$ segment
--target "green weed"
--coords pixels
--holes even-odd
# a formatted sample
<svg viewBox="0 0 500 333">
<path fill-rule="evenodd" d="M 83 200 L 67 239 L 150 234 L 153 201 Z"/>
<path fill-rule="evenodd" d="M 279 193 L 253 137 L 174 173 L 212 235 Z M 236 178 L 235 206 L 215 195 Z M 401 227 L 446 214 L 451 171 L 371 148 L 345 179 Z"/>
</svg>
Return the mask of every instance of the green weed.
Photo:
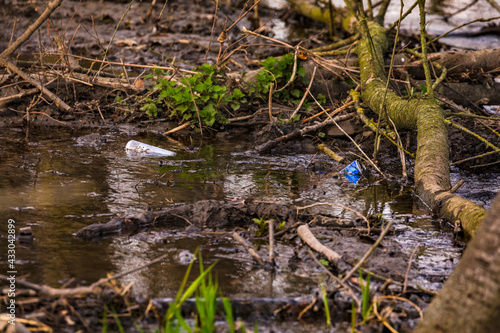
<svg viewBox="0 0 500 333">
<path fill-rule="evenodd" d="M 229 107 L 233 110 L 238 110 L 242 103 L 246 103 L 246 98 L 240 89 L 235 89 L 231 92 L 227 92 L 227 87 L 220 82 L 220 78 L 223 73 L 216 70 L 214 66 L 204 64 L 198 69 L 196 74 L 190 75 L 183 75 L 179 80 L 167 79 L 166 76 L 171 74 L 160 69 L 155 69 L 153 73 L 146 76 L 147 79 L 154 79 L 157 83 L 152 87 L 153 97 L 147 97 L 143 99 L 141 110 L 151 117 L 156 117 L 160 114 L 168 115 L 171 119 L 181 121 L 191 121 L 196 125 L 201 119 L 202 125 L 213 127 L 220 127 L 228 122 L 220 111 L 220 107 Z"/>
<path fill-rule="evenodd" d="M 217 282 L 213 282 L 211 274 L 208 274 L 208 279 L 202 279 L 201 284 L 196 293 L 196 297 L 195 301 L 198 314 L 197 315 L 197 332 L 210 333 L 214 331 L 215 319 L 217 308 L 217 298 L 218 286 Z M 200 274 L 204 273 L 201 253 L 199 258 L 200 262 Z"/>
<path fill-rule="evenodd" d="M 362 296 L 361 307 L 362 323 L 365 324 L 370 315 L 373 308 L 373 304 L 370 298 L 370 274 L 367 275 L 365 284 L 363 281 L 362 271 L 360 267 L 359 274 L 359 282 L 361 290 Z M 351 321 L 351 332 L 353 333 L 357 330 L 355 330 L 357 318 L 356 317 L 357 309 L 355 304 L 353 300 L 352 306 Z"/>
<path fill-rule="evenodd" d="M 229 325 L 230 333 L 235 333 L 235 324 L 232 309 L 231 302 L 230 304 L 229 298 L 225 297 L 223 297 L 222 300 L 224 308 L 225 314 L 225 318 L 228 325 Z"/>
<path fill-rule="evenodd" d="M 321 292 L 324 305 L 325 309 L 323 310 L 325 311 L 326 323 L 327 327 L 330 327 L 331 325 L 331 320 L 329 307 L 327 295 L 325 288 L 323 283 L 320 283 Z"/>
<path fill-rule="evenodd" d="M 258 218 L 260 219 L 254 218 L 253 217 L 253 222 L 257 224 L 258 225 L 258 229 L 256 230 L 255 235 L 256 237 L 260 237 L 264 235 L 267 230 L 268 230 L 269 220 L 263 220 L 263 218 Z M 286 225 L 286 221 L 283 221 L 279 224 L 278 229 L 279 231 L 283 230 L 284 226 Z"/>
<path fill-rule="evenodd" d="M 363 324 L 367 322 L 366 321 L 370 315 L 371 311 L 372 311 L 373 305 L 370 299 L 370 274 L 367 275 L 365 284 L 363 283 L 363 279 L 361 269 L 360 267 L 359 274 L 359 280 L 360 286 L 362 293 L 362 301 L 361 312 L 363 320 Z"/>
<path fill-rule="evenodd" d="M 270 57 L 260 63 L 264 68 L 256 75 L 256 83 L 250 86 L 248 92 L 262 98 L 267 99 L 271 84 L 274 84 L 275 93 L 273 93 L 273 97 L 283 103 L 290 103 L 294 105 L 298 105 L 304 94 L 306 85 L 309 79 L 306 76 L 306 70 L 300 63 L 300 59 L 298 63 L 294 80 L 286 89 L 281 90 L 279 89 L 288 84 L 292 76 L 295 59 L 293 52 L 283 56 L 279 59 Z M 319 94 L 316 98 L 320 104 L 325 103 L 326 99 L 324 95 Z M 306 101 L 303 105 L 304 110 L 309 110 L 312 104 Z"/>
<path fill-rule="evenodd" d="M 215 320 L 217 312 L 217 305 L 218 283 L 212 280 L 211 272 L 216 263 L 212 264 L 206 269 L 204 269 L 201 256 L 201 253 L 199 257 L 200 263 L 200 275 L 186 288 L 188 278 L 194 263 L 194 259 L 189 264 L 174 301 L 169 306 L 161 324 L 163 329 L 156 329 L 155 332 L 176 333 L 183 332 L 194 333 L 212 333 L 216 331 L 215 324 Z M 193 328 L 184 318 L 181 313 L 182 304 L 194 294 L 196 294 L 195 300 L 196 308 L 196 320 Z M 231 304 L 228 298 L 222 298 L 224 313 L 220 313 L 225 318 L 231 333 L 236 331 L 234 319 Z M 111 312 L 119 332 L 124 333 L 125 330 L 113 305 L 110 305 Z M 109 328 L 108 321 L 109 308 L 105 305 L 102 322 L 102 333 L 107 333 Z M 145 332 L 135 320 L 132 325 L 140 332 Z M 197 250 L 192 258 L 196 257 Z"/>
<path fill-rule="evenodd" d="M 215 263 L 211 265 L 208 269 L 202 271 L 198 277 L 191 284 L 184 292 L 194 260 L 193 259 L 189 265 L 178 292 L 174 301 L 170 305 L 164 317 L 165 327 L 165 332 L 169 333 L 172 332 L 179 332 L 181 328 L 188 332 L 193 332 L 192 328 L 187 323 L 182 316 L 180 311 L 183 303 L 196 292 L 198 288 L 203 282 L 205 278 L 214 267 Z M 197 256 L 193 256 L 194 259 Z"/>
<path fill-rule="evenodd" d="M 178 121 L 190 121 L 194 124 L 199 124 L 211 127 L 223 127 L 228 121 L 220 110 L 225 109 L 235 111 L 240 109 L 241 105 L 247 102 L 247 95 L 238 88 L 228 92 L 228 87 L 223 83 L 225 74 L 211 65 L 205 64 L 196 69 L 197 74 L 178 74 L 174 75 L 161 69 L 154 69 L 152 73 L 147 75 L 145 79 L 153 79 L 156 83 L 151 89 L 151 93 L 140 101 L 142 111 L 152 118 L 162 115 Z M 257 74 L 255 83 L 250 83 L 246 93 L 258 98 L 267 99 L 271 83 L 275 88 L 273 97 L 283 103 L 289 103 L 293 105 L 298 105 L 304 95 L 308 81 L 305 68 L 298 63 L 293 82 L 289 83 L 292 76 L 295 58 L 292 52 L 278 59 L 271 56 L 260 63 L 264 68 Z M 325 95 L 318 94 L 315 99 L 321 104 L 326 103 Z M 312 102 L 306 100 L 302 106 L 306 110 L 311 109 Z M 117 98 L 114 102 L 123 103 L 122 98 Z M 296 122 L 301 117 L 297 116 L 290 122 Z M 286 86 L 286 89 L 279 89 Z"/>
</svg>

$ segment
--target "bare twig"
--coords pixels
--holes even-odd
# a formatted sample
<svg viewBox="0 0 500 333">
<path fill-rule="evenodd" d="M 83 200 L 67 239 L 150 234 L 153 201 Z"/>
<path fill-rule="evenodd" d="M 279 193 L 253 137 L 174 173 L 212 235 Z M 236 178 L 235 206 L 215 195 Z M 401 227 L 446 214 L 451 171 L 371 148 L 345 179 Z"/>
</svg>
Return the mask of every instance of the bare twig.
<svg viewBox="0 0 500 333">
<path fill-rule="evenodd" d="M 323 203 L 316 203 L 302 207 L 297 207 L 297 214 L 299 210 L 302 210 L 318 206 L 337 206 L 347 210 L 355 214 L 360 217 L 367 223 L 368 232 L 369 234 L 370 228 L 370 223 L 366 217 L 360 213 L 353 209 L 341 204 L 337 203 L 330 203 L 327 202 Z"/>
<path fill-rule="evenodd" d="M 269 261 L 272 265 L 274 262 L 274 221 L 275 220 L 272 219 L 268 220 L 269 238 Z"/>
<path fill-rule="evenodd" d="M 73 109 L 63 101 L 57 96 L 53 93 L 44 87 L 40 82 L 33 79 L 27 74 L 11 62 L 5 58 L 0 57 L 0 66 L 3 66 L 9 69 L 36 87 L 44 94 L 56 104 L 56 106 L 66 111 L 70 111 Z"/>
<path fill-rule="evenodd" d="M 50 15 L 62 2 L 62 0 L 55 0 L 51 2 L 37 20 L 31 25 L 26 30 L 18 39 L 0 54 L 0 59 L 3 58 L 5 59 L 19 48 L 25 41 L 29 39 L 32 34 L 45 22 Z"/>
<path fill-rule="evenodd" d="M 359 261 L 344 277 L 342 281 L 346 282 L 361 266 L 368 258 L 378 246 L 381 242 L 382 240 L 388 232 L 391 227 L 394 221 L 390 221 L 381 233 L 377 240 L 376 241 L 372 246 Z"/>
<path fill-rule="evenodd" d="M 462 179 L 460 179 L 450 190 L 451 193 L 454 193 L 466 182 Z"/>
<path fill-rule="evenodd" d="M 340 121 L 348 119 L 354 116 L 351 114 L 345 114 L 347 115 L 338 116 L 334 118 L 325 120 L 323 122 L 313 125 L 305 127 L 301 129 L 297 129 L 288 134 L 279 137 L 272 140 L 270 140 L 254 149 L 258 152 L 266 151 L 277 145 L 280 142 L 289 140 L 303 135 L 312 131 L 315 131 L 328 125 L 332 124 L 335 120 Z"/>
<path fill-rule="evenodd" d="M 120 66 L 133 67 L 137 68 L 158 69 L 166 70 L 177 71 L 189 74 L 195 74 L 199 73 L 195 71 L 191 71 L 178 68 L 175 68 L 171 66 L 144 65 L 136 64 L 124 63 L 118 62 L 106 61 L 75 55 L 73 53 L 72 57 L 74 58 L 91 61 L 92 62 L 103 63 L 111 65 Z"/>
<path fill-rule="evenodd" d="M 482 142 L 487 146 L 491 148 L 496 152 L 500 152 L 500 148 L 496 146 L 481 136 L 475 133 L 461 125 L 450 120 L 444 118 L 444 122 L 468 134 L 473 136 L 477 139 Z"/>
<path fill-rule="evenodd" d="M 300 102 L 295 110 L 291 115 L 289 118 L 289 119 L 293 119 L 293 118 L 298 112 L 302 106 L 306 98 L 310 93 L 310 89 L 314 80 L 317 68 L 317 66 L 315 66 L 308 86 Z M 290 81 L 292 80 L 291 78 Z"/>
<path fill-rule="evenodd" d="M 330 117 L 332 117 L 338 114 L 342 111 L 350 106 L 355 103 L 355 101 L 351 101 L 339 107 L 329 114 Z M 301 121 L 301 124 L 303 124 L 312 120 L 320 116 L 325 113 L 330 111 L 330 109 L 326 109 L 312 116 Z"/>
<path fill-rule="evenodd" d="M 309 248 L 308 250 L 309 254 L 318 265 L 335 281 L 340 285 L 347 290 L 353 299 L 356 303 L 358 308 L 362 307 L 361 306 L 361 303 L 352 289 L 349 285 L 344 282 L 338 277 L 333 274 L 320 262 L 312 252 Z"/>
<path fill-rule="evenodd" d="M 340 156 L 334 152 L 324 144 L 319 144 L 318 143 L 317 148 L 322 151 L 327 155 L 333 159 L 338 162 L 342 162 L 344 157 Z"/>
<path fill-rule="evenodd" d="M 411 268 L 411 265 L 413 257 L 418 249 L 420 245 L 420 243 L 418 243 L 413 250 L 410 256 L 408 263 L 407 269 L 405 273 L 404 283 L 403 285 L 403 289 L 402 293 L 404 294 L 406 291 L 408 278 L 409 272 Z"/>
<path fill-rule="evenodd" d="M 168 135 L 174 133 L 187 127 L 191 125 L 191 124 L 192 123 L 188 122 L 186 123 L 185 123 L 177 127 L 163 133 L 163 135 Z"/>
<path fill-rule="evenodd" d="M 385 295 L 387 296 L 381 296 L 375 297 L 373 301 L 376 302 L 378 302 L 384 299 L 392 299 L 397 300 L 408 303 L 409 304 L 415 308 L 419 314 L 421 321 L 423 318 L 423 313 L 422 311 L 416 304 L 409 300 L 405 298 L 397 296 Z"/>
<path fill-rule="evenodd" d="M 234 232 L 233 231 L 232 237 L 242 245 L 247 251 L 261 266 L 265 267 L 265 263 L 260 257 L 256 251 L 248 244 L 246 240 L 241 237 L 238 233 Z"/>
</svg>

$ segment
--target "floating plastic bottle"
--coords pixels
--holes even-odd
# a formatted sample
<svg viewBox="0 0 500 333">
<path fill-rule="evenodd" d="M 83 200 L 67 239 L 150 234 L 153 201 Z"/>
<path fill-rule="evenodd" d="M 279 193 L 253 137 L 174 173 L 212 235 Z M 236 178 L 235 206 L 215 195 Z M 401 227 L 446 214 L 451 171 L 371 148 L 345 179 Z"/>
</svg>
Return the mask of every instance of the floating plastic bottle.
<svg viewBox="0 0 500 333">
<path fill-rule="evenodd" d="M 340 173 L 346 175 L 347 180 L 355 184 L 356 184 L 363 175 L 363 169 L 364 169 L 361 163 L 356 160 L 355 160 L 343 169 Z"/>
<path fill-rule="evenodd" d="M 147 144 L 133 140 L 130 140 L 127 144 L 125 148 L 128 151 L 134 151 L 138 153 L 147 154 L 145 155 L 167 156 L 172 156 L 176 155 L 176 153 L 168 150 L 157 147 Z"/>
</svg>

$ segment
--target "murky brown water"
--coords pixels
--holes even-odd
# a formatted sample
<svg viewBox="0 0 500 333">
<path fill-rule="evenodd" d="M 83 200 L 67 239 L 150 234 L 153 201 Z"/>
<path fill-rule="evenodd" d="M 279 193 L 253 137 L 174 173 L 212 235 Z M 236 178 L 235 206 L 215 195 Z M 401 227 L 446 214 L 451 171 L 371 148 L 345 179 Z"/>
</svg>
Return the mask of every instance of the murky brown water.
<svg viewBox="0 0 500 333">
<path fill-rule="evenodd" d="M 105 223 L 112 217 L 126 212 L 151 209 L 156 210 L 174 204 L 188 203 L 210 198 L 217 199 L 250 198 L 285 202 L 300 206 L 316 202 L 337 202 L 367 214 L 380 214 L 396 221 L 395 225 L 402 233 L 397 237 L 409 254 L 417 244 L 421 245 L 416 262 L 424 277 L 450 271 L 459 256 L 461 249 L 453 246 L 450 233 L 442 233 L 437 224 L 424 215 L 405 223 L 406 216 L 417 211 L 409 189 L 398 185 L 353 184 L 324 173 L 316 173 L 305 169 L 311 160 L 326 161 L 323 157 L 311 155 L 279 156 L 253 156 L 246 154 L 250 144 L 246 138 L 234 138 L 229 141 L 207 142 L 193 142 L 194 149 L 189 149 L 181 143 L 152 135 L 134 135 L 125 131 L 103 133 L 106 142 L 97 146 L 79 145 L 75 138 L 89 132 L 73 132 L 53 129 L 32 131 L 28 137 L 20 129 L 5 129 L 0 136 L 0 201 L 1 229 L 0 248 L 6 249 L 6 220 L 14 218 L 18 227 L 31 226 L 35 237 L 31 243 L 17 243 L 17 266 L 19 275 L 28 275 L 31 281 L 59 286 L 71 278 L 91 283 L 111 272 L 118 273 L 141 265 L 165 253 L 170 256 L 163 264 L 123 277 L 124 282 L 133 281 L 136 295 L 173 296 L 187 267 L 185 257 L 201 246 L 206 264 L 219 260 L 216 270 L 223 294 L 230 296 L 297 296 L 309 293 L 318 284 L 314 278 L 299 272 L 279 274 L 273 277 L 246 261 L 224 259 L 234 252 L 234 243 L 224 236 L 208 237 L 183 234 L 173 235 L 161 230 L 155 230 L 93 242 L 83 242 L 71 235 L 84 226 L 99 222 Z M 175 151 L 177 156 L 169 158 L 142 157 L 125 152 L 124 146 L 131 138 Z M 352 214 L 334 206 L 327 212 L 352 219 Z M 498 188 L 498 179 L 493 181 L 485 176 L 482 185 L 475 179 L 478 189 L 485 185 Z M 437 287 L 432 279 L 422 278 L 422 286 Z M 278 254 L 286 258 L 293 255 L 278 247 Z M 4 251 L 0 255 L 2 265 L 7 263 Z"/>
</svg>

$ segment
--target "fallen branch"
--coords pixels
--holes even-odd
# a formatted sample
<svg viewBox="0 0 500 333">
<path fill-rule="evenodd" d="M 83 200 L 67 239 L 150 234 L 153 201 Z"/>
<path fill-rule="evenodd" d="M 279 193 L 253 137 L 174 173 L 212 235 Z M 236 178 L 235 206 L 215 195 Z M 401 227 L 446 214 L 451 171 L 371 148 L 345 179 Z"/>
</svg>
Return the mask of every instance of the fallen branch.
<svg viewBox="0 0 500 333">
<path fill-rule="evenodd" d="M 305 224 L 298 227 L 297 230 L 298 234 L 305 243 L 317 252 L 318 252 L 326 256 L 331 263 L 336 266 L 338 262 L 342 259 L 341 255 L 329 248 L 320 243 L 314 235 L 310 230 L 307 224 Z"/>
<path fill-rule="evenodd" d="M 191 125 L 191 122 L 187 122 L 175 128 L 163 133 L 163 135 L 168 135 L 174 133 L 187 127 Z"/>
<path fill-rule="evenodd" d="M 320 150 L 333 159 L 338 162 L 342 162 L 343 161 L 343 157 L 340 156 L 334 152 L 324 144 L 318 144 L 317 147 Z"/>
<path fill-rule="evenodd" d="M 25 41 L 29 39 L 32 34 L 47 20 L 50 15 L 62 2 L 62 0 L 55 0 L 50 3 L 45 10 L 35 22 L 12 44 L 0 54 L 0 59 L 6 59 L 22 45 Z"/>
<path fill-rule="evenodd" d="M 274 219 L 270 219 L 268 222 L 269 234 L 269 262 L 272 264 L 274 264 Z"/>
<path fill-rule="evenodd" d="M 336 115 L 342 111 L 355 103 L 357 101 L 351 101 L 339 107 L 329 114 L 329 117 L 332 117 Z M 301 124 L 303 124 L 312 120 L 330 111 L 330 109 L 326 109 L 312 116 L 301 121 Z"/>
<path fill-rule="evenodd" d="M 20 69 L 15 65 L 11 62 L 5 58 L 0 57 L 0 65 L 9 69 L 28 82 L 36 87 L 45 95 L 54 102 L 56 106 L 66 111 L 70 111 L 73 109 L 63 101 L 56 95 L 44 87 L 40 82 L 33 79 L 26 73 Z"/>
</svg>

